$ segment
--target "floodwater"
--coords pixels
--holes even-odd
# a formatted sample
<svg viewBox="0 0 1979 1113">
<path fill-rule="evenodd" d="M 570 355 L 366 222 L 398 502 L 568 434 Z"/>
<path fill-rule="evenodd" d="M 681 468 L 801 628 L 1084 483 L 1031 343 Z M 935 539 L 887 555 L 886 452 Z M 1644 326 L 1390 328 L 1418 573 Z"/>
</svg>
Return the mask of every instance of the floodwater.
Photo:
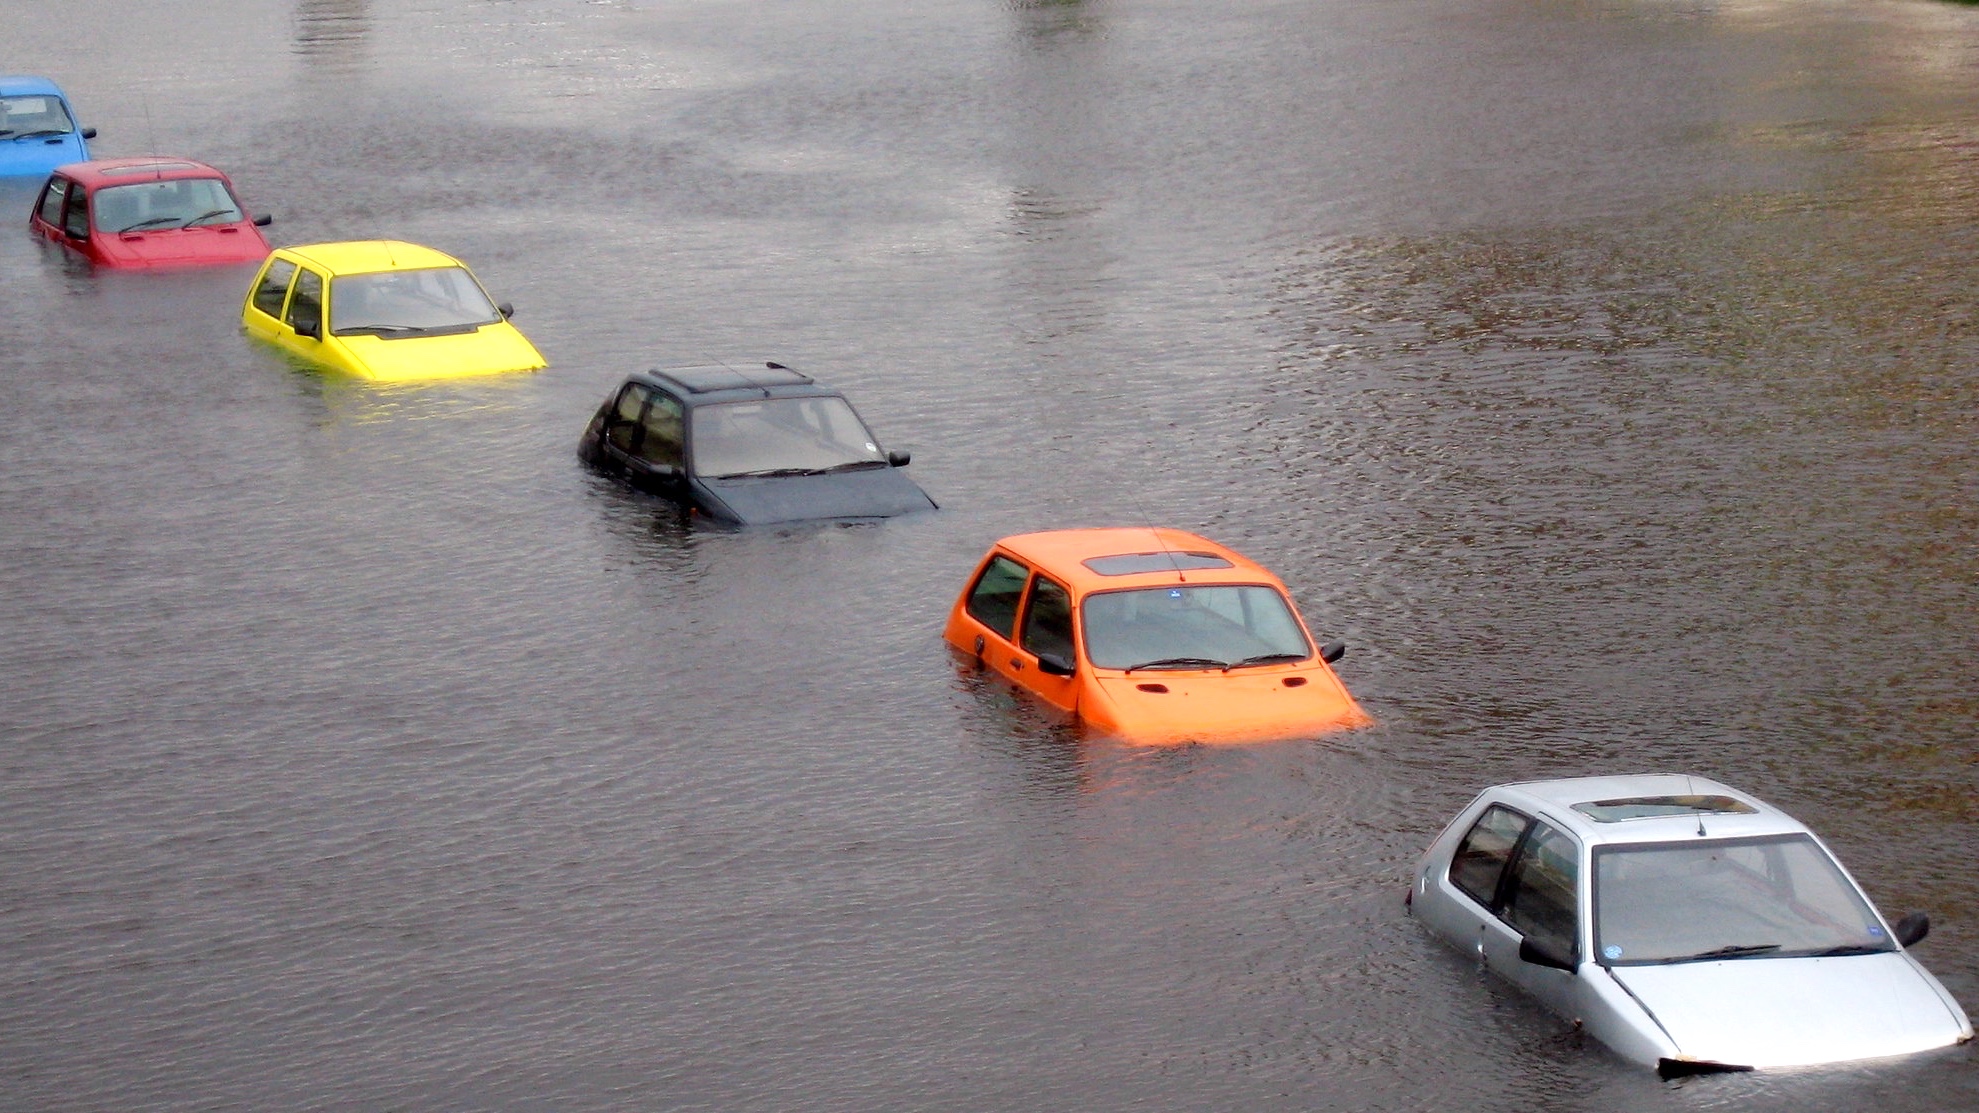
<svg viewBox="0 0 1979 1113">
<path fill-rule="evenodd" d="M 1934 917 L 1919 957 L 1979 1009 L 1979 573 L 1978 8 L 1925 2 L 1785 0 L 1060 0 L 216 0 L 205 5 L 6 1 L 0 67 L 61 80 L 108 155 L 180 153 L 225 166 L 278 244 L 392 235 L 464 256 L 552 361 L 537 376 L 386 390 L 295 369 L 237 332 L 247 274 L 97 275 L 0 228 L 0 1107 L 6 1110 L 1943 1110 L 1979 1108 L 1979 1068 L 1969 1047 L 1901 1063 L 1663 1082 L 1591 1045 L 1423 935 L 1400 906 L 1413 857 L 1475 790 L 1502 779 L 1655 769 L 1708 773 L 1781 804 L 1825 833 L 1887 913 Z M 1069 737 L 1014 699 L 956 672 L 937 630 L 972 561 L 1004 532 L 1151 521 L 1206 532 L 1278 570 L 1379 726 L 1259 747 L 1139 750 Z M 583 473 L 572 450 L 589 412 L 623 372 L 674 359 L 783 360 L 843 387 L 944 509 L 875 526 L 708 532 Z"/>
</svg>

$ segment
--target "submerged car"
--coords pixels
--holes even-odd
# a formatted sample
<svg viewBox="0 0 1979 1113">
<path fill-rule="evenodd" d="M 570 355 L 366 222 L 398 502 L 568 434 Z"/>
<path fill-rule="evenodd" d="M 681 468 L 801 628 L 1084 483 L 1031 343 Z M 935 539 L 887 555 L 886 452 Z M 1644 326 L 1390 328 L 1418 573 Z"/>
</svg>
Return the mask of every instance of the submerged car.
<svg viewBox="0 0 1979 1113">
<path fill-rule="evenodd" d="M 1371 722 L 1328 665 L 1345 651 L 1339 643 L 1316 646 L 1278 577 L 1239 553 L 1191 533 L 1165 528 L 1114 528 L 1047 531 L 1004 537 L 983 558 L 951 610 L 943 637 L 958 656 L 999 675 L 1087 732 L 1152 745 L 1262 741 L 1307 736 Z"/>
<path fill-rule="evenodd" d="M 23 177 L 38 179 L 60 165 L 89 159 L 87 140 L 96 136 L 96 129 L 79 127 L 69 101 L 57 85 L 44 78 L 28 76 L 0 76 L 0 178 Z"/>
<path fill-rule="evenodd" d="M 631 375 L 604 400 L 580 439 L 578 457 L 590 466 L 720 524 L 747 525 L 813 520 L 878 519 L 936 507 L 932 499 L 901 471 L 911 460 L 907 451 L 885 451 L 842 394 L 787 366 L 772 362 L 742 370 L 721 364 L 658 369 Z"/>
<path fill-rule="evenodd" d="M 318 367 L 377 381 L 400 382 L 530 371 L 546 367 L 546 361 L 526 337 L 509 322 L 513 307 L 495 303 L 461 261 L 435 249 L 401 241 L 376 240 L 323 243 L 276 249 L 254 277 L 241 313 L 244 331 Z"/>
<path fill-rule="evenodd" d="M 1407 900 L 1411 913 L 1435 933 L 1622 1055 L 1666 1075 L 1811 1065 L 1909 1054 L 1971 1040 L 1973 1027 L 1956 1001 L 1907 951 L 1930 927 L 1922 912 L 1888 924 L 1822 842 L 1806 827 L 1775 807 L 1703 777 L 1663 774 L 1538 781 L 1492 787 L 1462 810 L 1422 856 Z"/>
<path fill-rule="evenodd" d="M 37 235 L 99 265 L 118 268 L 167 268 L 259 262 L 267 256 L 270 246 L 258 228 L 271 222 L 269 217 L 251 218 L 239 202 L 227 176 L 211 166 L 185 159 L 146 157 L 72 163 L 55 170 L 46 181 L 30 215 L 29 226 Z"/>
</svg>

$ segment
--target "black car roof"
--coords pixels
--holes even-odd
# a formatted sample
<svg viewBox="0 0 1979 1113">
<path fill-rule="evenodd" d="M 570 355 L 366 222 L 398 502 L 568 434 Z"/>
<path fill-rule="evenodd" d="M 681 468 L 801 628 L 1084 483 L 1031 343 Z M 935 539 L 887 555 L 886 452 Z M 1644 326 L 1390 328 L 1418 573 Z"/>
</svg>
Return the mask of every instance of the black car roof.
<svg viewBox="0 0 1979 1113">
<path fill-rule="evenodd" d="M 721 364 L 660 367 L 634 375 L 669 389 L 689 405 L 753 398 L 837 396 L 839 392 L 819 384 L 811 377 L 782 364 L 768 362 L 761 365 L 732 366 Z"/>
</svg>

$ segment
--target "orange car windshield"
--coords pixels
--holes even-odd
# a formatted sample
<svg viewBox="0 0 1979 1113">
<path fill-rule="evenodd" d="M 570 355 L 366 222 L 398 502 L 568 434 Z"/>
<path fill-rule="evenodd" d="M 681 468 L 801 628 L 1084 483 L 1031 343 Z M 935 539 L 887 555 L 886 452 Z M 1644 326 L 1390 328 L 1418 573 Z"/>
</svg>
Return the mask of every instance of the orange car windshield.
<svg viewBox="0 0 1979 1113">
<path fill-rule="evenodd" d="M 1312 656 L 1312 648 L 1283 595 L 1272 587 L 1261 585 L 1179 585 L 1104 592 L 1090 595 L 1081 606 L 1086 657 L 1096 667 L 1114 669 L 1203 669 L 1302 661 Z"/>
</svg>

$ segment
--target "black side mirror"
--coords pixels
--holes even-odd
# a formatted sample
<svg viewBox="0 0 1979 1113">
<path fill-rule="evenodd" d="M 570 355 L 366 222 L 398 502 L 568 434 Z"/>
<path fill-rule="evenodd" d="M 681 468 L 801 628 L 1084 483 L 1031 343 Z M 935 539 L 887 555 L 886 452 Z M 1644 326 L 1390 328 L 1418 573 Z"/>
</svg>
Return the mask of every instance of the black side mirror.
<svg viewBox="0 0 1979 1113">
<path fill-rule="evenodd" d="M 904 450 L 889 450 L 886 455 L 888 463 L 894 467 L 905 467 L 911 462 L 911 452 Z"/>
<path fill-rule="evenodd" d="M 265 214 L 252 219 L 252 224 L 257 227 L 266 227 L 272 224 L 272 214 Z"/>
<path fill-rule="evenodd" d="M 504 302 L 497 305 L 498 311 L 504 319 L 512 318 L 514 314 L 514 308 L 512 303 Z"/>
<path fill-rule="evenodd" d="M 1335 641 L 1324 644 L 1320 649 L 1320 657 L 1323 662 L 1329 664 L 1337 661 L 1343 657 L 1347 648 L 1344 642 Z"/>
<path fill-rule="evenodd" d="M 1074 675 L 1074 665 L 1069 661 L 1054 654 L 1039 654 L 1037 667 L 1040 672 L 1050 675 L 1066 677 Z"/>
<path fill-rule="evenodd" d="M 93 127 L 84 127 L 80 133 L 83 139 L 94 139 L 97 135 L 97 129 Z"/>
<path fill-rule="evenodd" d="M 1554 940 L 1539 940 L 1529 936 L 1522 939 L 1519 950 L 1519 958 L 1526 963 L 1572 972 L 1577 969 L 1569 950 Z"/>
<path fill-rule="evenodd" d="M 1924 911 L 1914 911 L 1901 918 L 1894 926 L 1895 939 L 1901 946 L 1908 947 L 1920 942 L 1928 935 L 1930 928 L 1928 916 Z"/>
<path fill-rule="evenodd" d="M 298 321 L 293 325 L 296 335 L 321 340 L 321 321 Z"/>
</svg>

